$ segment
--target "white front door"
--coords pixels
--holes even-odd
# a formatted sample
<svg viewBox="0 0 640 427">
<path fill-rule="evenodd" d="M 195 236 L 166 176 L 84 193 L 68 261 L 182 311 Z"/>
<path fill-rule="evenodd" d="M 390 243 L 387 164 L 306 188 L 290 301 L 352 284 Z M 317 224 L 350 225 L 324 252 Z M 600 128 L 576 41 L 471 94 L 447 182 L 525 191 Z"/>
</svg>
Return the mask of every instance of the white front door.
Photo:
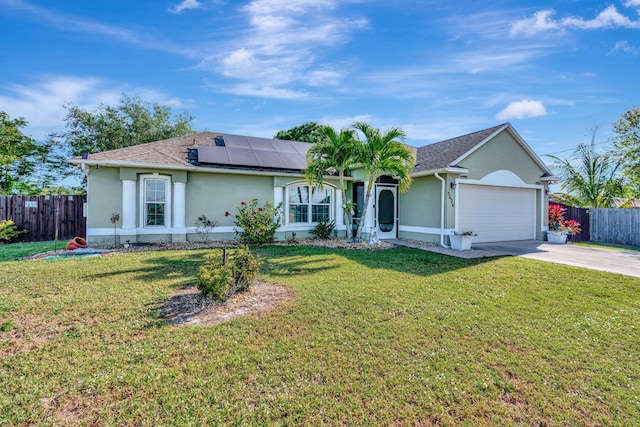
<svg viewBox="0 0 640 427">
<path fill-rule="evenodd" d="M 375 210 L 376 218 L 376 224 L 378 231 L 378 237 L 381 239 L 389 239 L 397 237 L 397 186 L 376 185 L 376 206 Z"/>
</svg>

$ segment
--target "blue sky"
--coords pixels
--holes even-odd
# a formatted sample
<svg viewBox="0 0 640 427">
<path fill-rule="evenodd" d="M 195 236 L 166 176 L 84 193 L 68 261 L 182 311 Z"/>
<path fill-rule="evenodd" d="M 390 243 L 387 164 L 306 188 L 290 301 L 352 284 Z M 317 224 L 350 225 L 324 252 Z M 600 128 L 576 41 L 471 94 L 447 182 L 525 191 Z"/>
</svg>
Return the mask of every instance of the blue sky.
<svg viewBox="0 0 640 427">
<path fill-rule="evenodd" d="M 640 0 L 602 1 L 478 1 L 358 0 L 170 0 L 136 1 L 0 0 L 0 18 L 2 57 L 0 64 L 0 108 L 14 117 L 23 116 L 31 123 L 25 132 L 37 138 L 62 128 L 66 102 L 90 109 L 101 102 L 114 105 L 123 93 L 170 105 L 178 112 L 185 110 L 195 116 L 195 129 L 269 137 L 282 130 L 310 121 L 342 128 L 359 119 L 382 129 L 396 126 L 406 130 L 408 144 L 420 146 L 509 121 L 539 155 L 556 152 L 566 156 L 579 143 L 587 141 L 588 130 L 597 124 L 606 138 L 613 122 L 627 109 L 640 104 Z"/>
</svg>

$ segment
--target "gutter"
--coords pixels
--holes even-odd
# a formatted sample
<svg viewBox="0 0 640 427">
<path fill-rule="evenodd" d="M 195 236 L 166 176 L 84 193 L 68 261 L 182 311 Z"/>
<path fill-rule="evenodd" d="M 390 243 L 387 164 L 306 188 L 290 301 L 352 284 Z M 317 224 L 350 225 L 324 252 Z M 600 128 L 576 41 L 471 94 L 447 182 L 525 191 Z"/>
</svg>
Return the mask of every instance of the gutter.
<svg viewBox="0 0 640 427">
<path fill-rule="evenodd" d="M 190 172 L 213 173 L 242 175 L 275 176 L 305 178 L 304 172 L 293 172 L 289 173 L 285 172 L 244 169 L 216 168 L 199 167 L 191 165 L 170 165 L 150 163 L 112 160 L 87 160 L 76 158 L 72 158 L 67 162 L 81 167 L 98 166 L 119 168 L 123 167 L 128 168 L 156 169 L 185 171 Z M 332 175 L 326 175 L 325 179 L 338 179 Z M 345 177 L 345 181 L 352 181 L 353 177 Z"/>
<path fill-rule="evenodd" d="M 445 210 L 445 200 L 446 184 L 444 179 L 435 171 L 434 175 L 437 179 L 441 181 L 441 195 L 440 218 L 441 218 L 440 225 L 440 245 L 443 247 L 448 248 L 450 247 L 444 244 L 444 232 L 445 220 L 444 216 Z"/>
<path fill-rule="evenodd" d="M 446 168 L 435 169 L 431 169 L 431 170 L 414 173 L 410 174 L 412 178 L 422 177 L 423 176 L 436 175 L 439 173 L 460 174 L 458 175 L 468 174 L 469 170 L 465 168 L 455 167 L 444 167 Z"/>
</svg>

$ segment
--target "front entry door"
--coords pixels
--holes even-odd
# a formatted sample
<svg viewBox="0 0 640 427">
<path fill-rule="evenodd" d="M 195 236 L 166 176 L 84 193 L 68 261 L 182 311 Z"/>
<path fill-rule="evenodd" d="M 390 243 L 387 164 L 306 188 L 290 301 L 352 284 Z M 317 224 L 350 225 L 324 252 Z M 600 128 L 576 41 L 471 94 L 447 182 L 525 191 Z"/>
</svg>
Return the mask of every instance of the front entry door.
<svg viewBox="0 0 640 427">
<path fill-rule="evenodd" d="M 376 191 L 376 224 L 378 228 L 378 237 L 381 239 L 397 238 L 397 187 L 393 186 L 377 186 Z"/>
</svg>

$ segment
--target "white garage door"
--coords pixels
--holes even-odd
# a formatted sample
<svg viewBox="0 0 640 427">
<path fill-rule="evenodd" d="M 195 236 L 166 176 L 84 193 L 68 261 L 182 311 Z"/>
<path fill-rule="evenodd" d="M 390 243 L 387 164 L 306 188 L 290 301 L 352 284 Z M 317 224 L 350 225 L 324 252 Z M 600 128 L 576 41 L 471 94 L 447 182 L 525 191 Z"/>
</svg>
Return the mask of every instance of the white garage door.
<svg viewBox="0 0 640 427">
<path fill-rule="evenodd" d="M 459 184 L 458 201 L 458 231 L 465 231 L 470 230 L 477 234 L 473 242 L 492 242 L 535 239 L 536 202 L 535 197 L 536 191 L 532 189 Z"/>
</svg>

